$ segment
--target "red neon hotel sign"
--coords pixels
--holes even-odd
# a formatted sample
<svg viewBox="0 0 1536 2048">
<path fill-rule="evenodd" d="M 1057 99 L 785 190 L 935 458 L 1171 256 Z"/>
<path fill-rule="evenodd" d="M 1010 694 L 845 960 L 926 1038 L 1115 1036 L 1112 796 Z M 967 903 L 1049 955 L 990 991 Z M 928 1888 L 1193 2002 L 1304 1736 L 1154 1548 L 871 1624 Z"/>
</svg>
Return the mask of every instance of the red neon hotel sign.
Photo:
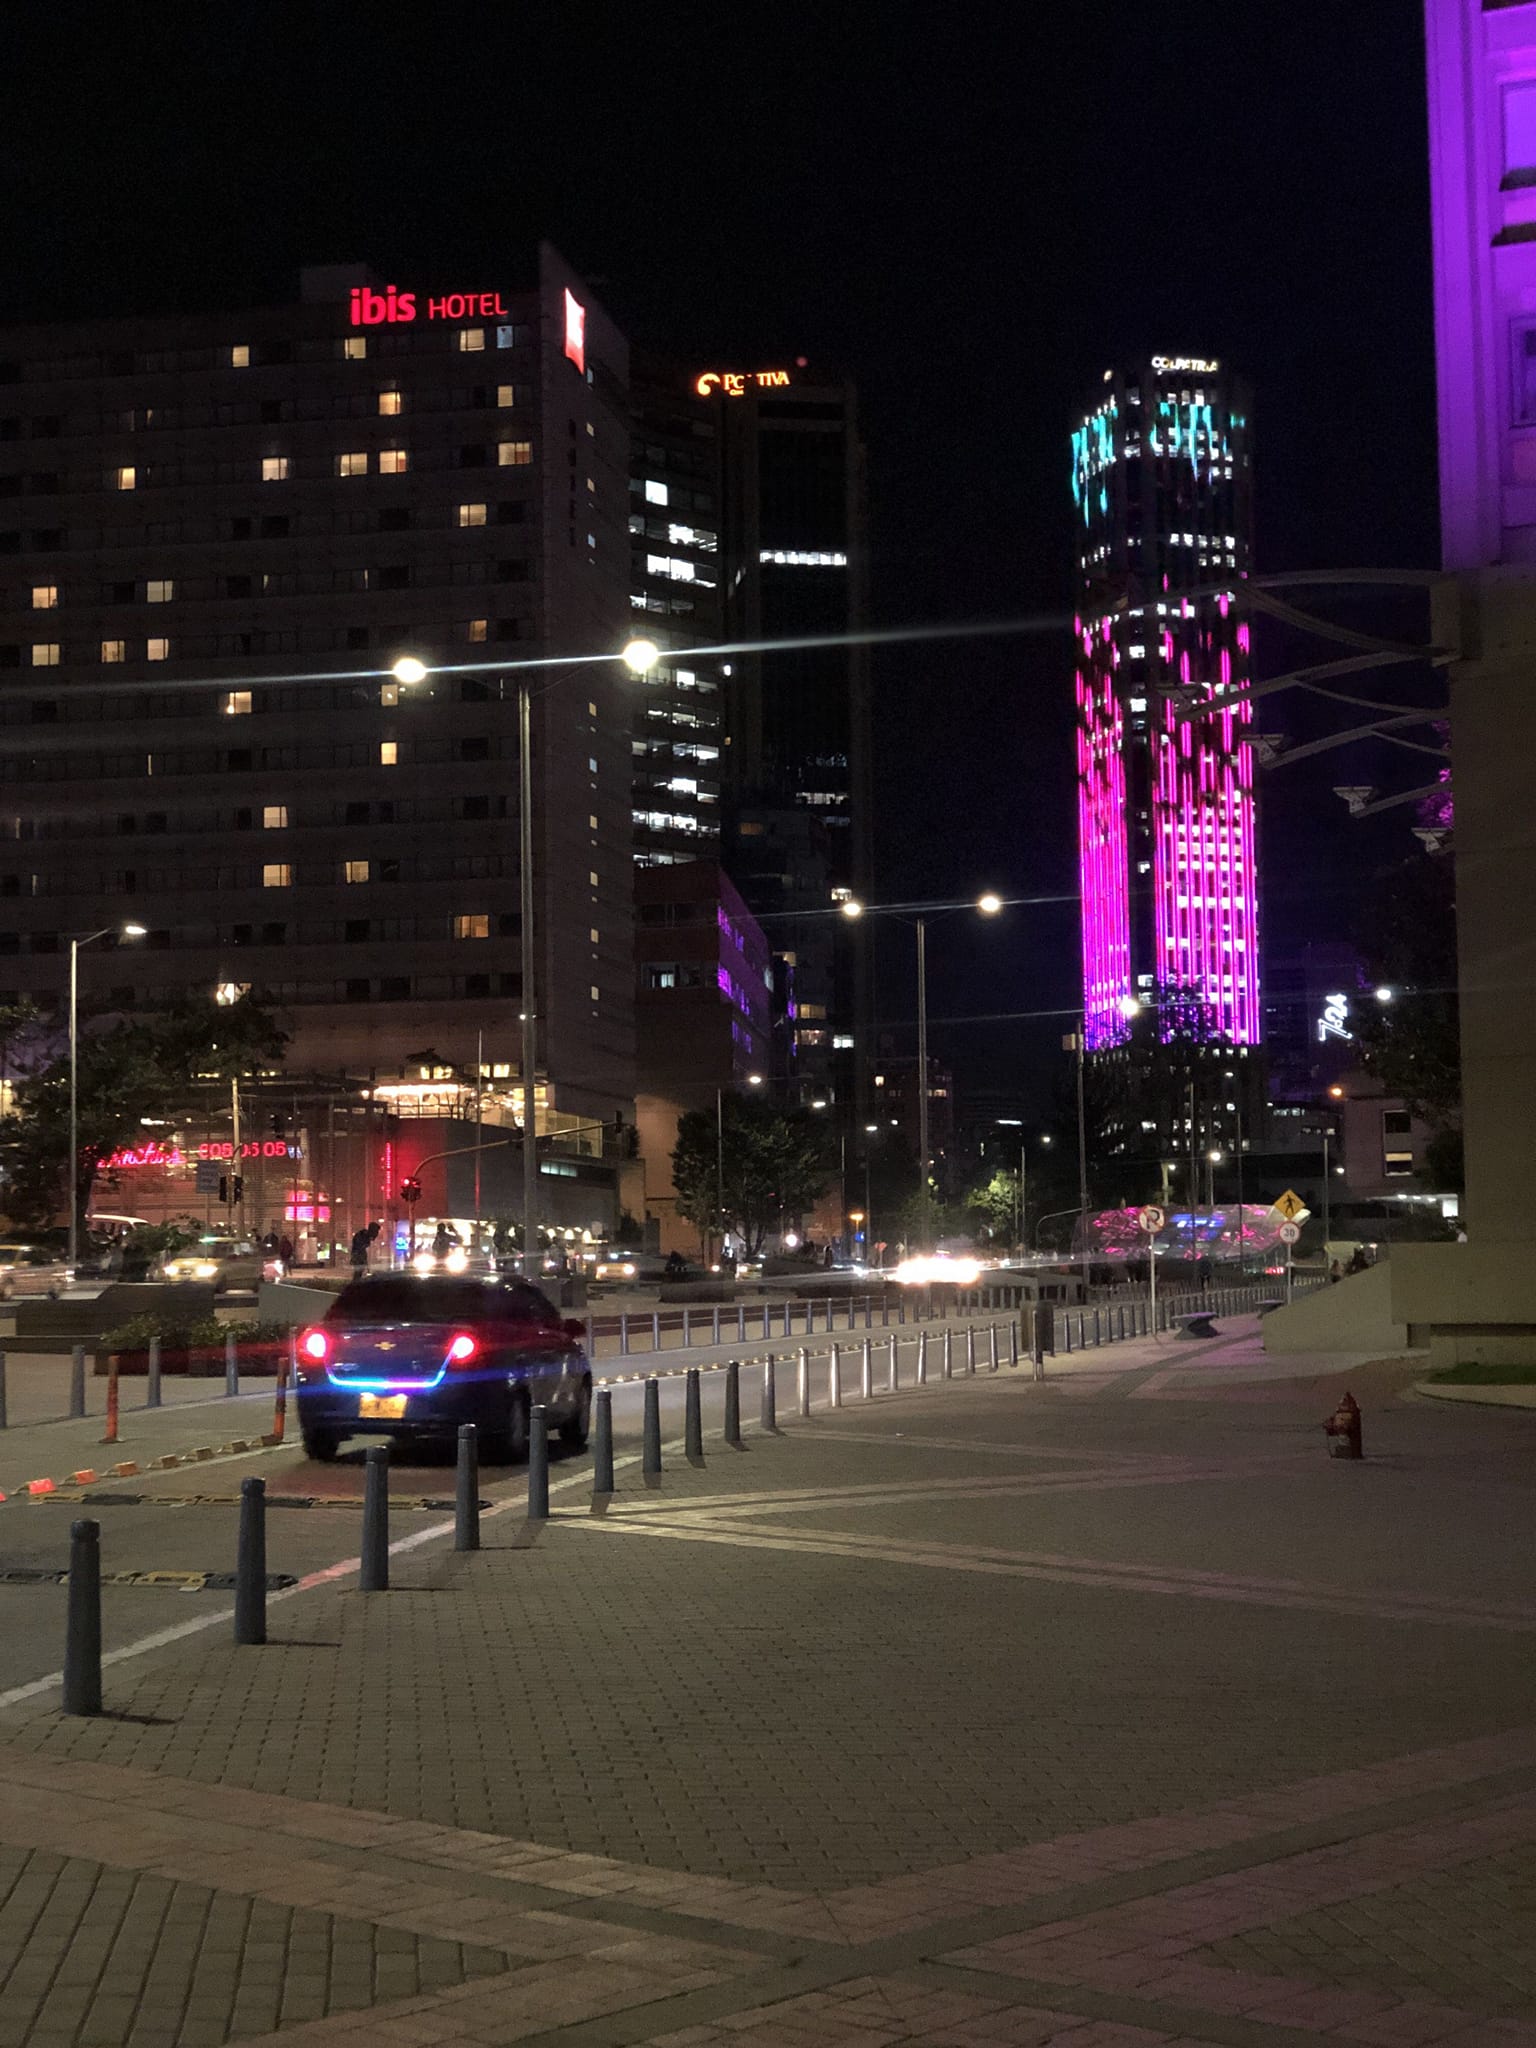
<svg viewBox="0 0 1536 2048">
<path fill-rule="evenodd" d="M 365 287 L 353 288 L 349 295 L 350 322 L 354 326 L 393 323 L 411 323 L 422 317 L 428 320 L 459 320 L 467 318 L 509 318 L 499 293 L 457 293 L 432 298 L 413 292 L 401 292 L 392 284 L 381 292 Z M 424 314 L 418 310 L 424 304 Z"/>
</svg>

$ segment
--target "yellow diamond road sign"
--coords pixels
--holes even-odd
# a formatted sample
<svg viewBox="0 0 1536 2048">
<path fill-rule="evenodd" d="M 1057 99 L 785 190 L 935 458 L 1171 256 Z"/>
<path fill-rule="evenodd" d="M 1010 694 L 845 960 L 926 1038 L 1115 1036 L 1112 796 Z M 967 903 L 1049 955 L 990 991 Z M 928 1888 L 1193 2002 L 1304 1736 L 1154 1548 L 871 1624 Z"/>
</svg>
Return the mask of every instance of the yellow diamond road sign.
<svg viewBox="0 0 1536 2048">
<path fill-rule="evenodd" d="M 1286 1222 L 1294 1222 L 1309 1213 L 1308 1206 L 1294 1190 L 1288 1190 L 1272 1204 L 1273 1211 L 1281 1216 Z"/>
</svg>

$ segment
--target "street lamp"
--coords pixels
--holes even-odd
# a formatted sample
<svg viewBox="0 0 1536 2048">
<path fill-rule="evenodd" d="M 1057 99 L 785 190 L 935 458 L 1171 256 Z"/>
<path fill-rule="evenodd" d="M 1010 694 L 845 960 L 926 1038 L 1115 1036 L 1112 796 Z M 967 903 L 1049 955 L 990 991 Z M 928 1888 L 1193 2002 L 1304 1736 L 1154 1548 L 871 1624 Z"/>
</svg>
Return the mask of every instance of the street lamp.
<svg viewBox="0 0 1536 2048">
<path fill-rule="evenodd" d="M 1085 1089 L 1086 1013 L 1079 1015 L 1076 1037 L 1063 1039 L 1064 1049 L 1076 1048 L 1076 1068 L 1080 1225 L 1082 1248 L 1082 1277 L 1086 1301 L 1090 1281 L 1091 1257 L 1087 1227 L 1089 1200 Z M 1128 993 L 1120 997 L 1116 1006 L 1121 1017 L 1128 1022 L 1140 1013 L 1143 1006 L 1137 997 Z"/>
<path fill-rule="evenodd" d="M 109 926 L 70 940 L 70 961 L 68 1027 L 69 1074 L 68 1227 L 68 1264 L 72 1278 L 77 1265 L 79 1253 L 78 1181 L 78 955 L 82 948 L 114 933 L 124 938 L 137 939 L 146 936 L 146 928 L 136 923 L 126 923 L 119 927 Z"/>
<path fill-rule="evenodd" d="M 535 1105 L 538 1018 L 534 916 L 535 893 L 533 872 L 531 709 L 534 690 L 524 667 L 517 677 L 519 752 L 519 845 L 522 1001 L 521 1008 L 521 1073 L 523 1112 L 523 1146 L 524 1276 L 531 1282 L 538 1278 L 536 1243 L 538 1197 L 537 1124 Z M 637 677 L 648 673 L 660 658 L 660 649 L 651 639 L 631 639 L 616 657 Z M 399 682 L 410 684 L 422 682 L 430 671 L 418 657 L 407 655 L 396 660 L 391 672 Z M 595 656 L 586 659 L 602 661 L 614 656 Z M 584 658 L 572 657 L 572 667 Z"/>
</svg>

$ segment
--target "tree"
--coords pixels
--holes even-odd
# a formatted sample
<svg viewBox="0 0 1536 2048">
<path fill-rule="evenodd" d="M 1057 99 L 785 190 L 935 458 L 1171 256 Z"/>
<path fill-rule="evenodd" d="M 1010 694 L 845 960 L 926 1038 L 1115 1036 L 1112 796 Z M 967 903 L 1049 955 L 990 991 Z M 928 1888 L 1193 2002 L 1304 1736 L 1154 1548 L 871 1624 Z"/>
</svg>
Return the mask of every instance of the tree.
<svg viewBox="0 0 1536 2048">
<path fill-rule="evenodd" d="M 770 1230 L 812 1208 L 834 1179 L 830 1139 L 825 1124 L 808 1111 L 734 1094 L 722 1098 L 720 1126 L 712 1110 L 690 1111 L 680 1119 L 672 1161 L 680 1214 L 699 1228 L 702 1237 L 724 1226 L 740 1234 L 749 1257 L 757 1257 Z"/>
<path fill-rule="evenodd" d="M 1450 855 L 1414 855 L 1379 874 L 1368 896 L 1363 949 L 1377 984 L 1394 990 L 1391 1002 L 1362 1004 L 1356 1018 L 1359 1061 L 1390 1095 L 1399 1097 L 1438 1134 L 1460 1130 L 1461 1091 L 1454 864 Z"/>
<path fill-rule="evenodd" d="M 14 1222 L 46 1225 L 72 1197 L 82 1232 L 98 1170 L 117 1150 L 142 1138 L 145 1118 L 172 1121 L 184 1110 L 189 1084 L 205 1080 L 228 1080 L 277 1060 L 285 1040 L 270 1014 L 254 999 L 224 1007 L 207 998 L 188 998 L 152 1015 L 129 1019 L 104 1015 L 82 1018 L 78 1041 L 78 1151 L 72 1168 L 69 1159 L 69 1045 L 56 1031 L 36 1043 L 27 1069 L 13 1082 L 13 1108 L 0 1122 L 0 1141 L 5 1149 L 4 1206 Z"/>
<path fill-rule="evenodd" d="M 1019 1175 L 1004 1168 L 996 1168 L 989 1179 L 974 1187 L 966 1199 L 965 1208 L 974 1225 L 991 1240 L 1009 1242 L 1017 1235 L 1019 1220 Z"/>
</svg>

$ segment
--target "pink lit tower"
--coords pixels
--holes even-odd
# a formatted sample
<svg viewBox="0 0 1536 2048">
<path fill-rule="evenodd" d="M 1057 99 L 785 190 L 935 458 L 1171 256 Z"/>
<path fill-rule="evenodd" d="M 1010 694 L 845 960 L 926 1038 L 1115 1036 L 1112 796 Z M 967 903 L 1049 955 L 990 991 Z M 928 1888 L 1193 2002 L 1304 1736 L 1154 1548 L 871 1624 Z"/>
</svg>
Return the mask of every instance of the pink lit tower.
<svg viewBox="0 0 1536 2048">
<path fill-rule="evenodd" d="M 1256 822 L 1249 720 L 1250 635 L 1233 597 L 1251 565 L 1251 481 L 1247 390 L 1214 359 L 1157 354 L 1136 365 L 1106 372 L 1094 405 L 1072 435 L 1072 484 L 1078 583 L 1076 637 L 1077 750 L 1085 1045 L 1101 1052 L 1126 1042 L 1137 1007 L 1156 1011 L 1162 1037 L 1191 1035 L 1213 1046 L 1253 1048 L 1260 1038 Z"/>
</svg>

